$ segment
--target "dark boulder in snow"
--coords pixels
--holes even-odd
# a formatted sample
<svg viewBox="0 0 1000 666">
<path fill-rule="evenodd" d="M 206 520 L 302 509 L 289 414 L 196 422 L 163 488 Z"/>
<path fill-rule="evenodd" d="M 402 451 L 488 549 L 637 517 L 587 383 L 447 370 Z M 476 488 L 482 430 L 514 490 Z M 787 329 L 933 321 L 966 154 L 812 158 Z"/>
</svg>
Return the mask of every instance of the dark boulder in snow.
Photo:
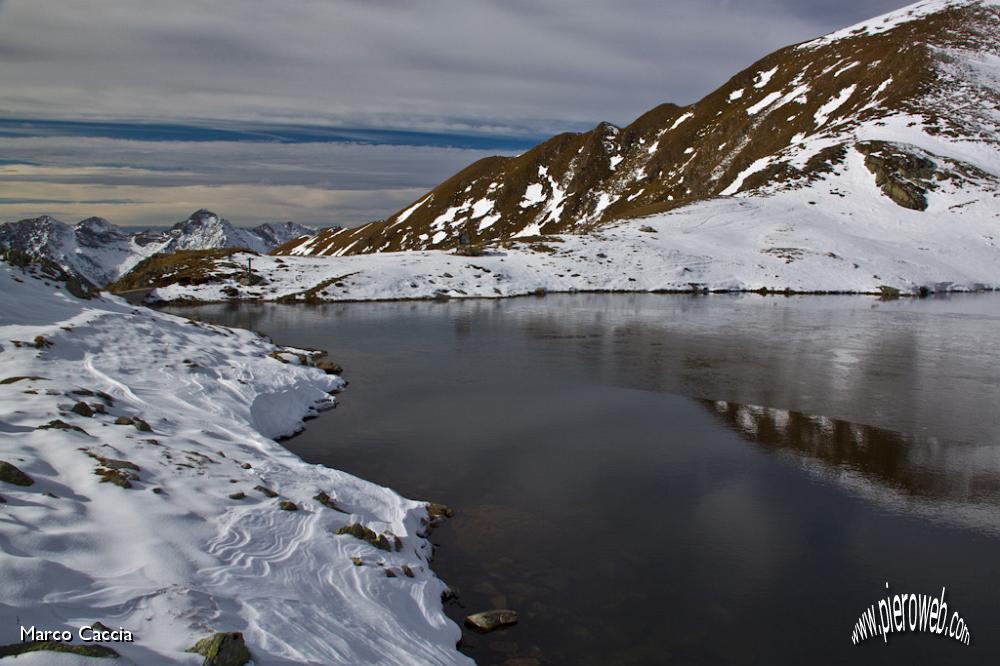
<svg viewBox="0 0 1000 666">
<path fill-rule="evenodd" d="M 8 462 L 0 460 L 0 481 L 20 486 L 31 486 L 35 482 L 32 478 L 15 466 Z"/>
<path fill-rule="evenodd" d="M 203 666 L 242 666 L 250 661 L 252 657 L 246 645 L 242 633 L 236 632 L 220 632 L 200 640 L 188 651 L 205 656 Z"/>
</svg>

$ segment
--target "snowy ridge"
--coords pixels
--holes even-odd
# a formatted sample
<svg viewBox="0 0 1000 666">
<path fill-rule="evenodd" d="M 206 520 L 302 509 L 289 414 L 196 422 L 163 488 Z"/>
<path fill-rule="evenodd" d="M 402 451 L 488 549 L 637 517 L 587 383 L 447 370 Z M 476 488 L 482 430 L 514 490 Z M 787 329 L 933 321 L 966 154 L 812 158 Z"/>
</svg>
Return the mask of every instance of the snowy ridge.
<svg viewBox="0 0 1000 666">
<path fill-rule="evenodd" d="M 978 180 L 947 179 L 927 196 L 927 210 L 904 209 L 881 192 L 860 148 L 848 147 L 831 171 L 805 187 L 779 187 L 766 194 L 721 197 L 685 208 L 617 224 L 598 233 L 529 239 L 492 248 L 483 256 L 467 257 L 441 251 L 403 252 L 337 257 L 260 257 L 254 266 L 265 282 L 249 288 L 230 278 L 197 286 L 170 285 L 152 292 L 153 299 L 221 301 L 234 299 L 299 300 L 312 288 L 312 297 L 330 301 L 423 298 L 505 297 L 547 292 L 598 291 L 768 291 L 880 293 L 885 286 L 907 293 L 1000 289 L 1000 191 L 996 178 L 983 172 Z M 892 125 L 869 128 L 884 138 L 894 132 Z M 928 151 L 919 155 L 945 167 L 948 162 Z M 219 276 L 232 273 L 220 265 Z"/>
<path fill-rule="evenodd" d="M 918 20 L 927 16 L 952 9 L 973 6 L 1000 6 L 1000 0 L 923 0 L 894 11 L 834 32 L 814 40 L 801 44 L 799 48 L 813 48 L 829 44 L 842 39 L 861 36 L 873 36 L 886 32 L 906 23 Z"/>
<path fill-rule="evenodd" d="M 717 196 L 766 194 L 796 179 L 806 187 L 831 166 L 817 146 L 852 145 L 859 136 L 932 150 L 944 160 L 979 156 L 968 165 L 996 175 L 1000 113 L 1000 0 L 926 0 L 815 40 L 776 51 L 739 73 L 706 98 L 684 108 L 664 103 L 622 129 L 603 122 L 585 134 L 561 134 L 515 158 L 489 158 L 471 165 L 389 219 L 296 241 L 276 249 L 277 254 L 339 256 L 407 250 L 451 250 L 462 241 L 487 245 L 525 237 L 591 233 L 629 219 L 701 205 Z M 859 211 L 869 204 L 858 201 Z"/>
<path fill-rule="evenodd" d="M 429 568 L 430 544 L 420 535 L 425 506 L 342 472 L 306 464 L 270 438 L 299 430 L 303 416 L 330 405 L 341 380 L 298 362 L 298 357 L 249 332 L 205 325 L 131 306 L 112 296 L 84 302 L 28 273 L 0 263 L 0 425 L 4 440 L 2 457 L 35 480 L 29 487 L 0 482 L 0 544 L 0 623 L 73 630 L 97 621 L 134 632 L 137 642 L 113 645 L 129 664 L 201 664 L 202 658 L 184 651 L 213 631 L 242 631 L 257 664 L 470 664 L 455 648 L 461 632 L 440 610 L 444 585 Z M 401 548 L 385 551 L 336 530 L 354 522 L 399 539 Z M 43 652 L 17 658 L 19 664 L 90 664 L 92 659 Z M 313 498 L 324 491 L 344 514 Z M 294 502 L 298 510 L 281 510 L 281 501 Z M 131 488 L 103 482 L 102 478 L 128 482 Z M 116 426 L 116 419 L 141 419 Z"/>
</svg>

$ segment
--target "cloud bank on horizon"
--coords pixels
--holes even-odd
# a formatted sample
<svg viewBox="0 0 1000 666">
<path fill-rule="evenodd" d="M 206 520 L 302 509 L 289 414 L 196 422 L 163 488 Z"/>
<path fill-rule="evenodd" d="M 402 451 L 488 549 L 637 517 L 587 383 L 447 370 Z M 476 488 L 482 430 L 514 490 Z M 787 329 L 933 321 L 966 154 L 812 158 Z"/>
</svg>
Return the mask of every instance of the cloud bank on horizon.
<svg viewBox="0 0 1000 666">
<path fill-rule="evenodd" d="M 168 3 L 136 3 L 129 0 L 0 0 L 0 162 L 0 219 L 45 213 L 71 218 L 99 213 L 121 224 L 166 224 L 204 204 L 242 224 L 289 218 L 306 223 L 357 223 L 388 215 L 464 165 L 484 155 L 521 150 L 547 135 L 590 127 L 604 119 L 621 125 L 661 102 L 691 103 L 767 52 L 908 4 L 903 0 L 629 0 L 430 0 L 420 3 L 397 0 L 178 0 Z M 129 133 L 128 127 L 153 122 L 183 128 L 228 128 L 235 133 L 216 137 Z M 329 132 L 288 142 L 270 128 L 353 128 L 353 132 Z M 72 128 L 31 121 L 87 121 Z M 104 131 L 87 125 L 100 120 Z"/>
</svg>

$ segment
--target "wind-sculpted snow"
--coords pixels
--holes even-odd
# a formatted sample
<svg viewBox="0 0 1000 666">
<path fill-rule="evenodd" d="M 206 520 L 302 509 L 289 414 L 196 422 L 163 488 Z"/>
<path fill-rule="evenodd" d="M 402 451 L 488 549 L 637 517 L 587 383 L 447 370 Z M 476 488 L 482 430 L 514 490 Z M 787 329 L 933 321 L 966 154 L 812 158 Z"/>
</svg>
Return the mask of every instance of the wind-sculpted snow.
<svg viewBox="0 0 1000 666">
<path fill-rule="evenodd" d="M 430 543 L 417 535 L 426 512 L 423 505 L 342 472 L 306 464 L 270 438 L 295 432 L 307 415 L 330 406 L 343 381 L 311 367 L 273 358 L 280 349 L 253 333 L 196 323 L 129 305 L 113 296 L 81 301 L 24 270 L 0 263 L 0 427 L 4 441 L 2 457 L 35 480 L 33 486 L 0 485 L 0 625 L 17 641 L 17 626 L 73 630 L 96 621 L 133 631 L 136 642 L 113 645 L 129 664 L 201 663 L 185 650 L 213 631 L 242 631 L 257 664 L 471 664 L 454 649 L 461 632 L 441 611 L 441 594 L 445 587 L 429 568 Z M 401 539 L 401 550 L 384 551 L 336 530 L 354 522 Z M 36 664 L 90 664 L 87 658 L 40 653 L 16 660 Z M 325 491 L 345 513 L 336 512 L 313 498 Z M 298 510 L 281 510 L 283 501 L 293 502 Z M 405 564 L 415 576 L 401 575 Z"/>
</svg>

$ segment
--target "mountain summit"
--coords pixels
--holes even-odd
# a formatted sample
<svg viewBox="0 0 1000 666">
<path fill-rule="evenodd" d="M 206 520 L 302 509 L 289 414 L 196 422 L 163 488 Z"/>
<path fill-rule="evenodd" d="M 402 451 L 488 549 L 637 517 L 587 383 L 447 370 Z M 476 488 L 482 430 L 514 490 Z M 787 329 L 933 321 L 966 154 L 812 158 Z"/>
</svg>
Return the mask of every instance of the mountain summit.
<svg viewBox="0 0 1000 666">
<path fill-rule="evenodd" d="M 387 219 L 351 229 L 326 230 L 313 237 L 294 240 L 278 249 L 277 254 L 332 255 L 452 248 L 460 243 L 489 243 L 543 235 L 589 233 L 623 220 L 711 204 L 722 196 L 734 202 L 798 191 L 800 195 L 782 199 L 800 215 L 851 216 L 850 225 L 867 225 L 865 214 L 879 197 L 891 202 L 903 216 L 915 211 L 936 222 L 960 215 L 995 216 L 1000 165 L 1000 0 L 927 0 L 835 33 L 777 51 L 739 73 L 710 95 L 690 106 L 660 105 L 622 129 L 604 122 L 588 132 L 561 134 L 517 157 L 493 157 L 476 162 Z"/>
<path fill-rule="evenodd" d="M 187 219 L 174 225 L 165 235 L 166 241 L 160 252 L 167 252 L 182 250 L 190 250 L 239 247 L 262 253 L 268 253 L 277 246 L 290 240 L 314 233 L 315 230 L 289 222 L 264 224 L 251 228 L 240 228 L 209 210 L 202 209 L 195 212 Z"/>
</svg>

